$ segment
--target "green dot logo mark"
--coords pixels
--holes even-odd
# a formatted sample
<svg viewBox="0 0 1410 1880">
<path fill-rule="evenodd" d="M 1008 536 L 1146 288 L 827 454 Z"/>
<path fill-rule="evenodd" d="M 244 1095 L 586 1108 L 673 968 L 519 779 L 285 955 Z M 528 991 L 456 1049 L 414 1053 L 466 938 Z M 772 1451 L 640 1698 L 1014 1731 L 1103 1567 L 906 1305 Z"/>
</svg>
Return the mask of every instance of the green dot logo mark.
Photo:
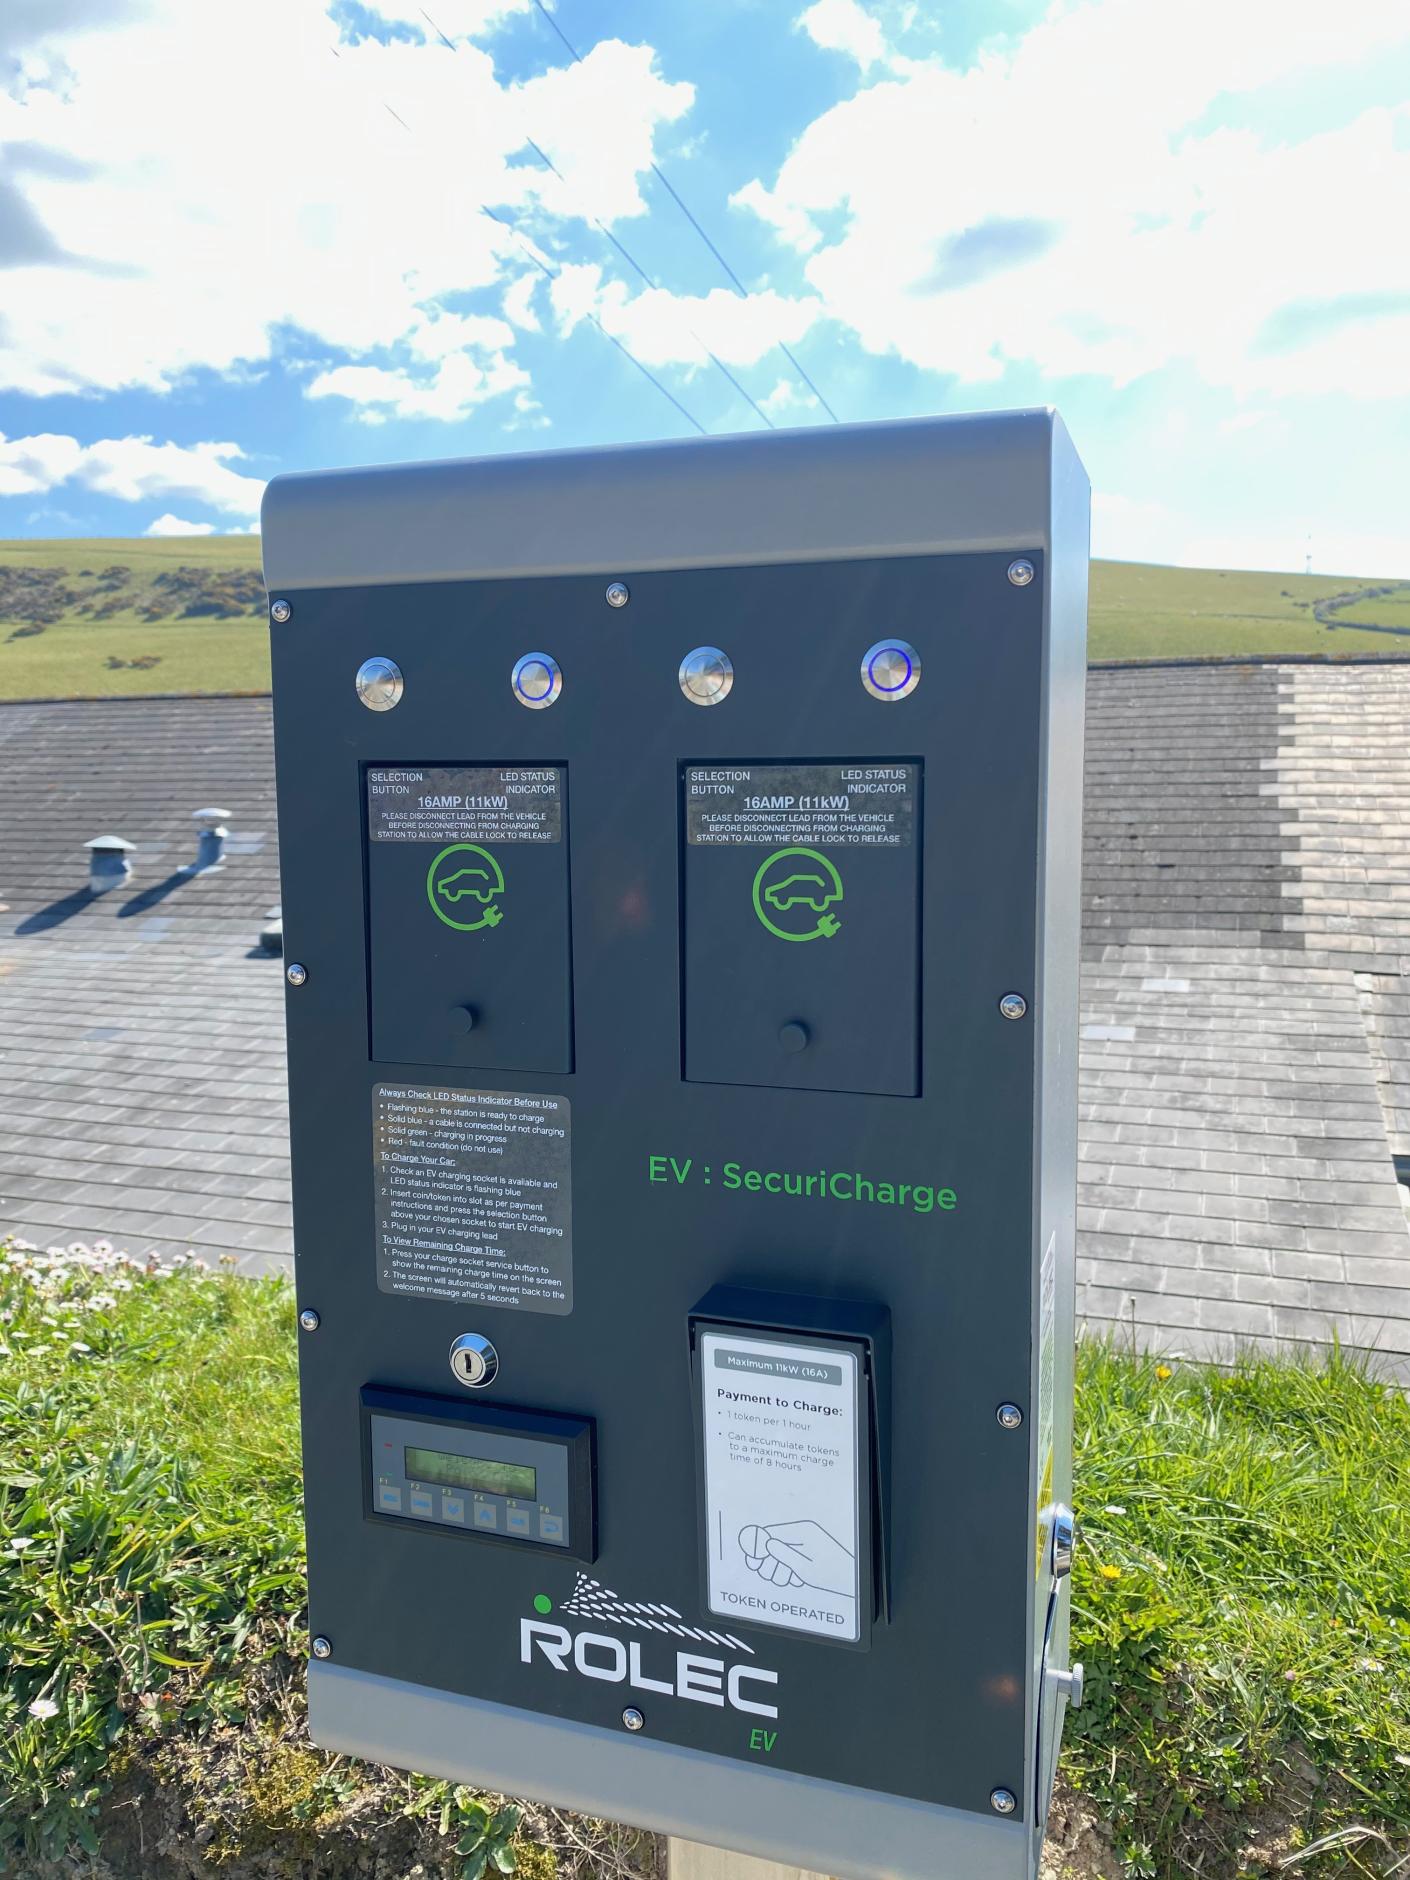
<svg viewBox="0 0 1410 1880">
<path fill-rule="evenodd" d="M 765 928 L 781 940 L 801 942 L 836 936 L 842 923 L 830 910 L 844 899 L 843 885 L 836 866 L 819 851 L 801 847 L 789 847 L 775 851 L 761 865 L 754 878 L 752 896 L 754 911 Z"/>
<path fill-rule="evenodd" d="M 544 1594 L 539 1594 L 534 1597 L 533 1604 L 536 1611 L 541 1615 L 548 1615 L 553 1610 L 553 1603 L 551 1598 Z"/>
<path fill-rule="evenodd" d="M 496 900 L 506 890 L 501 866 L 489 851 L 475 844 L 457 843 L 442 849 L 433 860 L 426 876 L 427 896 L 436 918 L 458 931 L 475 932 L 498 926 L 505 917 Z"/>
</svg>

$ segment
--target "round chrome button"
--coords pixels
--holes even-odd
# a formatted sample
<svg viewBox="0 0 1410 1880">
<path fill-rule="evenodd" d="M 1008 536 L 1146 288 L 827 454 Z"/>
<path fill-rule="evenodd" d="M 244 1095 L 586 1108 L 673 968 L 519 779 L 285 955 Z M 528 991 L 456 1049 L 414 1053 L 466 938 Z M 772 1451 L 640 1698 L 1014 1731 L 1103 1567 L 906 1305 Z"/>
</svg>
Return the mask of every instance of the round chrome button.
<svg viewBox="0 0 1410 1880">
<path fill-rule="evenodd" d="M 861 661 L 861 677 L 865 690 L 873 697 L 886 702 L 898 700 L 909 696 L 919 684 L 921 675 L 920 657 L 913 645 L 901 640 L 883 640 L 870 647 Z"/>
<path fill-rule="evenodd" d="M 457 1381 L 469 1388 L 483 1388 L 493 1381 L 499 1366 L 497 1351 L 489 1340 L 478 1334 L 463 1334 L 454 1341 L 450 1349 L 450 1366 Z"/>
<path fill-rule="evenodd" d="M 734 671 L 731 661 L 723 651 L 715 647 L 705 646 L 692 650 L 680 664 L 678 679 L 682 693 L 692 704 L 711 707 L 723 701 L 732 688 Z"/>
<path fill-rule="evenodd" d="M 562 674 L 559 665 L 551 656 L 541 652 L 531 652 L 521 657 L 514 665 L 511 677 L 513 691 L 520 703 L 531 709 L 544 709 L 558 698 L 562 688 Z"/>
<path fill-rule="evenodd" d="M 399 703 L 404 691 L 403 675 L 394 661 L 382 656 L 375 656 L 363 662 L 356 672 L 355 684 L 358 697 L 366 708 L 379 712 L 392 709 Z"/>
</svg>

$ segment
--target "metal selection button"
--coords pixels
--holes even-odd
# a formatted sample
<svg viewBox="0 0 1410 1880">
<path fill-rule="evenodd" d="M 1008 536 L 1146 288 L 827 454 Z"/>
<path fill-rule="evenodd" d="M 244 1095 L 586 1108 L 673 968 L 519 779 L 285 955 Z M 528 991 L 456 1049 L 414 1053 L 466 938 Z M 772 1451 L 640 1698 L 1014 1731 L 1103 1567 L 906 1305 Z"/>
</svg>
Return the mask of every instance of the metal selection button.
<svg viewBox="0 0 1410 1880">
<path fill-rule="evenodd" d="M 409 1499 L 409 1509 L 412 1514 L 429 1518 L 432 1513 L 432 1497 L 429 1491 L 412 1489 Z"/>
<path fill-rule="evenodd" d="M 403 675 L 395 662 L 382 656 L 375 656 L 363 662 L 356 672 L 355 684 L 358 697 L 364 706 L 371 710 L 380 712 L 392 709 L 401 701 L 404 689 Z"/>
<path fill-rule="evenodd" d="M 729 657 L 720 648 L 706 646 L 696 648 L 686 655 L 679 668 L 678 679 L 682 693 L 691 703 L 701 706 L 711 706 L 720 703 L 728 696 L 733 684 L 734 670 Z"/>
<path fill-rule="evenodd" d="M 562 674 L 559 665 L 550 655 L 540 652 L 532 652 L 522 656 L 514 665 L 511 677 L 514 694 L 521 704 L 531 709 L 543 709 L 554 703 L 562 690 Z"/>
<path fill-rule="evenodd" d="M 443 1493 L 441 1513 L 443 1520 L 460 1523 L 464 1523 L 464 1502 L 462 1497 Z"/>
<path fill-rule="evenodd" d="M 921 659 L 915 648 L 907 642 L 896 639 L 877 642 L 866 651 L 861 664 L 861 677 L 864 688 L 873 697 L 886 703 L 908 697 L 919 685 L 921 674 Z"/>
<path fill-rule="evenodd" d="M 378 1497 L 378 1507 L 386 1511 L 395 1512 L 402 1512 L 402 1492 L 400 1487 L 384 1484 L 379 1486 Z"/>
<path fill-rule="evenodd" d="M 496 1529 L 498 1525 L 498 1508 L 496 1504 L 488 1502 L 479 1502 L 474 1505 L 473 1523 L 477 1528 Z"/>
<path fill-rule="evenodd" d="M 546 1541 L 561 1542 L 563 1538 L 563 1524 L 560 1516 L 545 1514 L 541 1514 L 539 1524 L 540 1538 Z"/>
<path fill-rule="evenodd" d="M 520 1508 L 508 1508 L 507 1513 L 507 1527 L 509 1531 L 518 1534 L 527 1535 L 531 1533 L 532 1525 L 530 1512 L 526 1509 Z"/>
<path fill-rule="evenodd" d="M 450 1366 L 457 1381 L 469 1388 L 483 1388 L 493 1381 L 499 1366 L 497 1351 L 489 1340 L 478 1334 L 463 1334 L 454 1341 L 450 1349 Z"/>
</svg>

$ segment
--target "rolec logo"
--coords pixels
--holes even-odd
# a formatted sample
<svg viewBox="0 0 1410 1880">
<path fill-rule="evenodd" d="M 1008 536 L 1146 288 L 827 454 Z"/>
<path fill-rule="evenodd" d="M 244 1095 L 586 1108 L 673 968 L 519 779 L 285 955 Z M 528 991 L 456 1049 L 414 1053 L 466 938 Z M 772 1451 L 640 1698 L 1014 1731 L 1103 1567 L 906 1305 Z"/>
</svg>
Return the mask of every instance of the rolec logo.
<svg viewBox="0 0 1410 1880">
<path fill-rule="evenodd" d="M 755 914 L 768 931 L 783 940 L 801 942 L 834 937 L 842 924 L 830 910 L 844 899 L 844 888 L 836 866 L 816 849 L 791 847 L 775 851 L 762 864 L 754 877 L 752 897 Z"/>
<path fill-rule="evenodd" d="M 625 1638 L 603 1631 L 573 1628 L 549 1619 L 555 1605 L 547 1594 L 538 1594 L 533 1601 L 536 1616 L 520 1619 L 520 1662 L 527 1665 L 540 1660 L 558 1671 L 657 1695 L 672 1697 L 773 1720 L 780 1714 L 772 1701 L 780 1681 L 777 1672 L 751 1662 L 730 1662 L 715 1654 L 672 1647 L 670 1637 Z M 729 1634 L 688 1626 L 674 1608 L 660 1604 L 622 1602 L 605 1587 L 598 1595 L 584 1594 L 585 1576 L 580 1576 L 577 1588 L 561 1609 L 565 1615 L 589 1605 L 599 1621 L 679 1639 L 717 1644 L 751 1653 L 751 1648 Z"/>
</svg>

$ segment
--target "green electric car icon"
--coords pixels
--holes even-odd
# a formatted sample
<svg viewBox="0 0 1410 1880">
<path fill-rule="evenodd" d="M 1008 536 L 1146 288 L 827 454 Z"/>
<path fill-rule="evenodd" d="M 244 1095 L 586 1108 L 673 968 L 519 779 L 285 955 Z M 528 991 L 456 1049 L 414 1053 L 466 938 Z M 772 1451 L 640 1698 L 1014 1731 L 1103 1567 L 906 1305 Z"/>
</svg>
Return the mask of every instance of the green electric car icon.
<svg viewBox="0 0 1410 1880">
<path fill-rule="evenodd" d="M 821 916 L 831 904 L 841 898 L 841 892 L 818 874 L 800 873 L 768 886 L 763 891 L 765 900 L 780 913 L 799 905 L 807 906 Z"/>
<path fill-rule="evenodd" d="M 476 844 L 461 841 L 443 848 L 431 862 L 426 878 L 426 895 L 432 911 L 442 923 L 461 932 L 473 933 L 498 927 L 506 916 L 497 902 L 506 890 L 502 868 L 490 851 Z"/>
<path fill-rule="evenodd" d="M 470 895 L 483 904 L 490 902 L 499 890 L 499 885 L 489 871 L 483 868 L 465 868 L 436 882 L 436 892 L 453 904 Z M 485 884 L 477 887 L 476 882 Z"/>
<path fill-rule="evenodd" d="M 792 846 L 775 851 L 760 864 L 753 881 L 752 901 L 755 914 L 764 927 L 779 939 L 796 942 L 833 938 L 841 929 L 841 921 L 829 910 L 844 899 L 843 883 L 835 863 L 816 849 Z"/>
</svg>

